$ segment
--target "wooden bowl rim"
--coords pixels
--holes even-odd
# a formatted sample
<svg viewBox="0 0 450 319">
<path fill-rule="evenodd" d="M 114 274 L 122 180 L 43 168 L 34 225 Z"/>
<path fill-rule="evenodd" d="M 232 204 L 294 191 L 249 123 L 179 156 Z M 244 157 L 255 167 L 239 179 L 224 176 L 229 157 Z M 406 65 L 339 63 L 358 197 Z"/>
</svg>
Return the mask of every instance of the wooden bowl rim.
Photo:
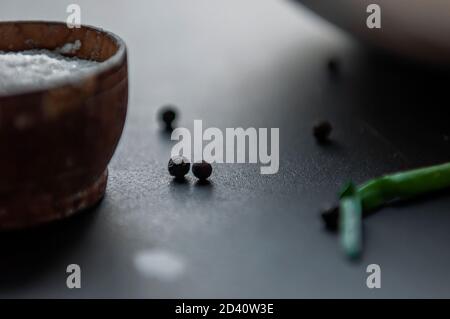
<svg viewBox="0 0 450 319">
<path fill-rule="evenodd" d="M 2 98 L 19 98 L 31 94 L 39 94 L 47 92 L 47 91 L 81 84 L 85 80 L 93 76 L 98 76 L 108 72 L 113 69 L 122 65 L 126 59 L 126 54 L 127 50 L 125 42 L 117 35 L 111 32 L 98 27 L 82 24 L 81 27 L 87 29 L 100 33 L 108 37 L 117 44 L 117 50 L 113 55 L 90 70 L 74 76 L 70 79 L 65 79 L 52 84 L 44 85 L 41 87 L 29 89 L 25 88 L 22 90 L 9 93 L 0 94 L 0 103 Z M 16 24 L 34 24 L 57 25 L 67 25 L 66 22 L 46 20 L 13 20 L 9 21 L 0 21 L 0 28 L 5 25 Z"/>
</svg>

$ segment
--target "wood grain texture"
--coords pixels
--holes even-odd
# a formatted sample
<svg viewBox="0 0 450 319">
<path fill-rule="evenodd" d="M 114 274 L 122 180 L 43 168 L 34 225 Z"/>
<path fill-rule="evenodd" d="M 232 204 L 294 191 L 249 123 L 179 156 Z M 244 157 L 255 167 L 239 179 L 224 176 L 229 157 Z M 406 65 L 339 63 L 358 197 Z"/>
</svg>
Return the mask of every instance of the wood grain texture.
<svg viewBox="0 0 450 319">
<path fill-rule="evenodd" d="M 68 29 L 64 23 L 33 22 L 1 22 L 0 27 L 0 50 L 17 51 L 40 48 L 52 50 L 77 40 L 82 41 L 82 47 L 76 54 L 77 58 L 93 59 L 103 63 L 89 74 L 74 77 L 67 82 L 41 89 L 8 95 L 0 96 L 0 145 L 2 152 L 0 160 L 0 230 L 27 227 L 62 218 L 93 205 L 103 196 L 106 185 L 106 168 L 113 154 L 120 137 L 125 122 L 128 98 L 128 80 L 126 51 L 124 43 L 115 36 L 91 27 L 83 27 L 79 29 Z"/>
</svg>

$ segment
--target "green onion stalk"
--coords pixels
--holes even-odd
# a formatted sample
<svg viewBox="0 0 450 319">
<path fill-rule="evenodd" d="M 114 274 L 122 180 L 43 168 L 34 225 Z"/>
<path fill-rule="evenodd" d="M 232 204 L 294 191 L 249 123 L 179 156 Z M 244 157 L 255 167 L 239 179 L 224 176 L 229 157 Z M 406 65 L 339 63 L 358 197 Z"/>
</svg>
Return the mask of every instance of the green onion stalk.
<svg viewBox="0 0 450 319">
<path fill-rule="evenodd" d="M 362 249 L 362 219 L 365 214 L 378 209 L 396 200 L 408 200 L 426 194 L 438 191 L 450 187 L 450 162 L 445 164 L 437 165 L 383 176 L 379 178 L 373 179 L 357 187 L 350 183 L 344 189 L 341 193 L 339 206 L 323 214 L 322 216 L 328 228 L 339 228 L 340 238 L 341 245 L 346 255 L 351 258 L 356 258 L 360 256 Z"/>
</svg>

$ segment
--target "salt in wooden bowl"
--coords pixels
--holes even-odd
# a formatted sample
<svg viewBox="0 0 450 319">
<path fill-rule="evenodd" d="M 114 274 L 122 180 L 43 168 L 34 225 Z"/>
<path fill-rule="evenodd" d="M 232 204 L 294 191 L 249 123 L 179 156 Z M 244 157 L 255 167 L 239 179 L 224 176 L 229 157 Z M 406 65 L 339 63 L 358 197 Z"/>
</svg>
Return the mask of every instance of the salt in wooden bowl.
<svg viewBox="0 0 450 319">
<path fill-rule="evenodd" d="M 105 192 L 107 181 L 107 166 L 112 157 L 121 136 L 126 117 L 128 98 L 128 79 L 126 46 L 122 40 L 113 34 L 93 27 L 69 28 L 64 23 L 50 22 L 16 22 L 0 22 L 0 51 L 9 52 L 43 49 L 52 51 L 72 43 L 80 44 L 72 51 L 68 50 L 65 55 L 100 62 L 89 72 L 62 79 L 58 82 L 36 87 L 25 87 L 21 90 L 0 93 L 0 230 L 9 230 L 34 226 L 65 218 L 93 206 L 101 200 Z"/>
</svg>

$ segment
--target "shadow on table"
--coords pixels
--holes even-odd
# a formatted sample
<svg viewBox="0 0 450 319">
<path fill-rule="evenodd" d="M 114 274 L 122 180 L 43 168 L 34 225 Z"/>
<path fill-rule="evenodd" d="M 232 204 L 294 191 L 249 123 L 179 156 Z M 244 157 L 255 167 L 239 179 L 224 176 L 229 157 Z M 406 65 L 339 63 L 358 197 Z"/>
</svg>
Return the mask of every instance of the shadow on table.
<svg viewBox="0 0 450 319">
<path fill-rule="evenodd" d="M 16 231 L 12 232 L 0 233 L 0 293 L 8 294 L 13 291 L 16 286 L 22 288 L 25 286 L 34 284 L 48 272 L 52 271 L 61 264 L 66 257 L 70 255 L 74 247 L 81 244 L 80 243 L 92 225 L 97 215 L 95 211 L 98 206 L 88 209 L 66 220 L 53 223 L 49 225 L 43 226 L 33 229 Z M 63 265 L 61 269 L 61 277 L 63 280 L 66 275 L 65 270 L 67 265 Z M 63 287 L 65 280 L 60 284 Z"/>
<path fill-rule="evenodd" d="M 413 159 L 412 164 L 416 166 L 427 165 L 450 160 L 450 127 L 449 123 L 450 107 L 450 66 L 429 66 L 390 56 L 374 51 L 369 51 L 363 58 L 362 64 L 355 68 L 355 73 L 347 80 L 343 79 L 346 93 L 345 99 L 352 101 L 348 110 L 351 114 L 355 114 L 368 123 L 384 138 L 398 148 L 408 157 Z"/>
<path fill-rule="evenodd" d="M 429 165 L 450 160 L 450 66 L 424 64 L 401 58 L 357 45 L 355 49 L 334 53 L 327 58 L 337 59 L 339 73 L 329 77 L 328 59 L 323 55 L 316 56 L 323 61 L 315 61 L 323 67 L 305 75 L 300 66 L 302 61 L 296 61 L 292 58 L 284 60 L 283 70 L 289 69 L 291 73 L 283 85 L 285 90 L 280 96 L 287 96 L 292 106 L 286 110 L 286 119 L 295 118 L 299 121 L 303 119 L 310 113 L 332 121 L 336 118 L 342 122 L 360 120 L 373 129 L 373 133 L 406 156 L 408 165 L 415 166 Z M 312 92 L 315 105 L 308 108 L 303 107 L 305 92 L 299 89 L 293 90 L 290 83 L 305 83 L 305 79 L 317 82 L 316 86 L 323 89 L 319 94 Z M 361 151 L 370 148 L 370 145 L 361 145 Z"/>
</svg>

